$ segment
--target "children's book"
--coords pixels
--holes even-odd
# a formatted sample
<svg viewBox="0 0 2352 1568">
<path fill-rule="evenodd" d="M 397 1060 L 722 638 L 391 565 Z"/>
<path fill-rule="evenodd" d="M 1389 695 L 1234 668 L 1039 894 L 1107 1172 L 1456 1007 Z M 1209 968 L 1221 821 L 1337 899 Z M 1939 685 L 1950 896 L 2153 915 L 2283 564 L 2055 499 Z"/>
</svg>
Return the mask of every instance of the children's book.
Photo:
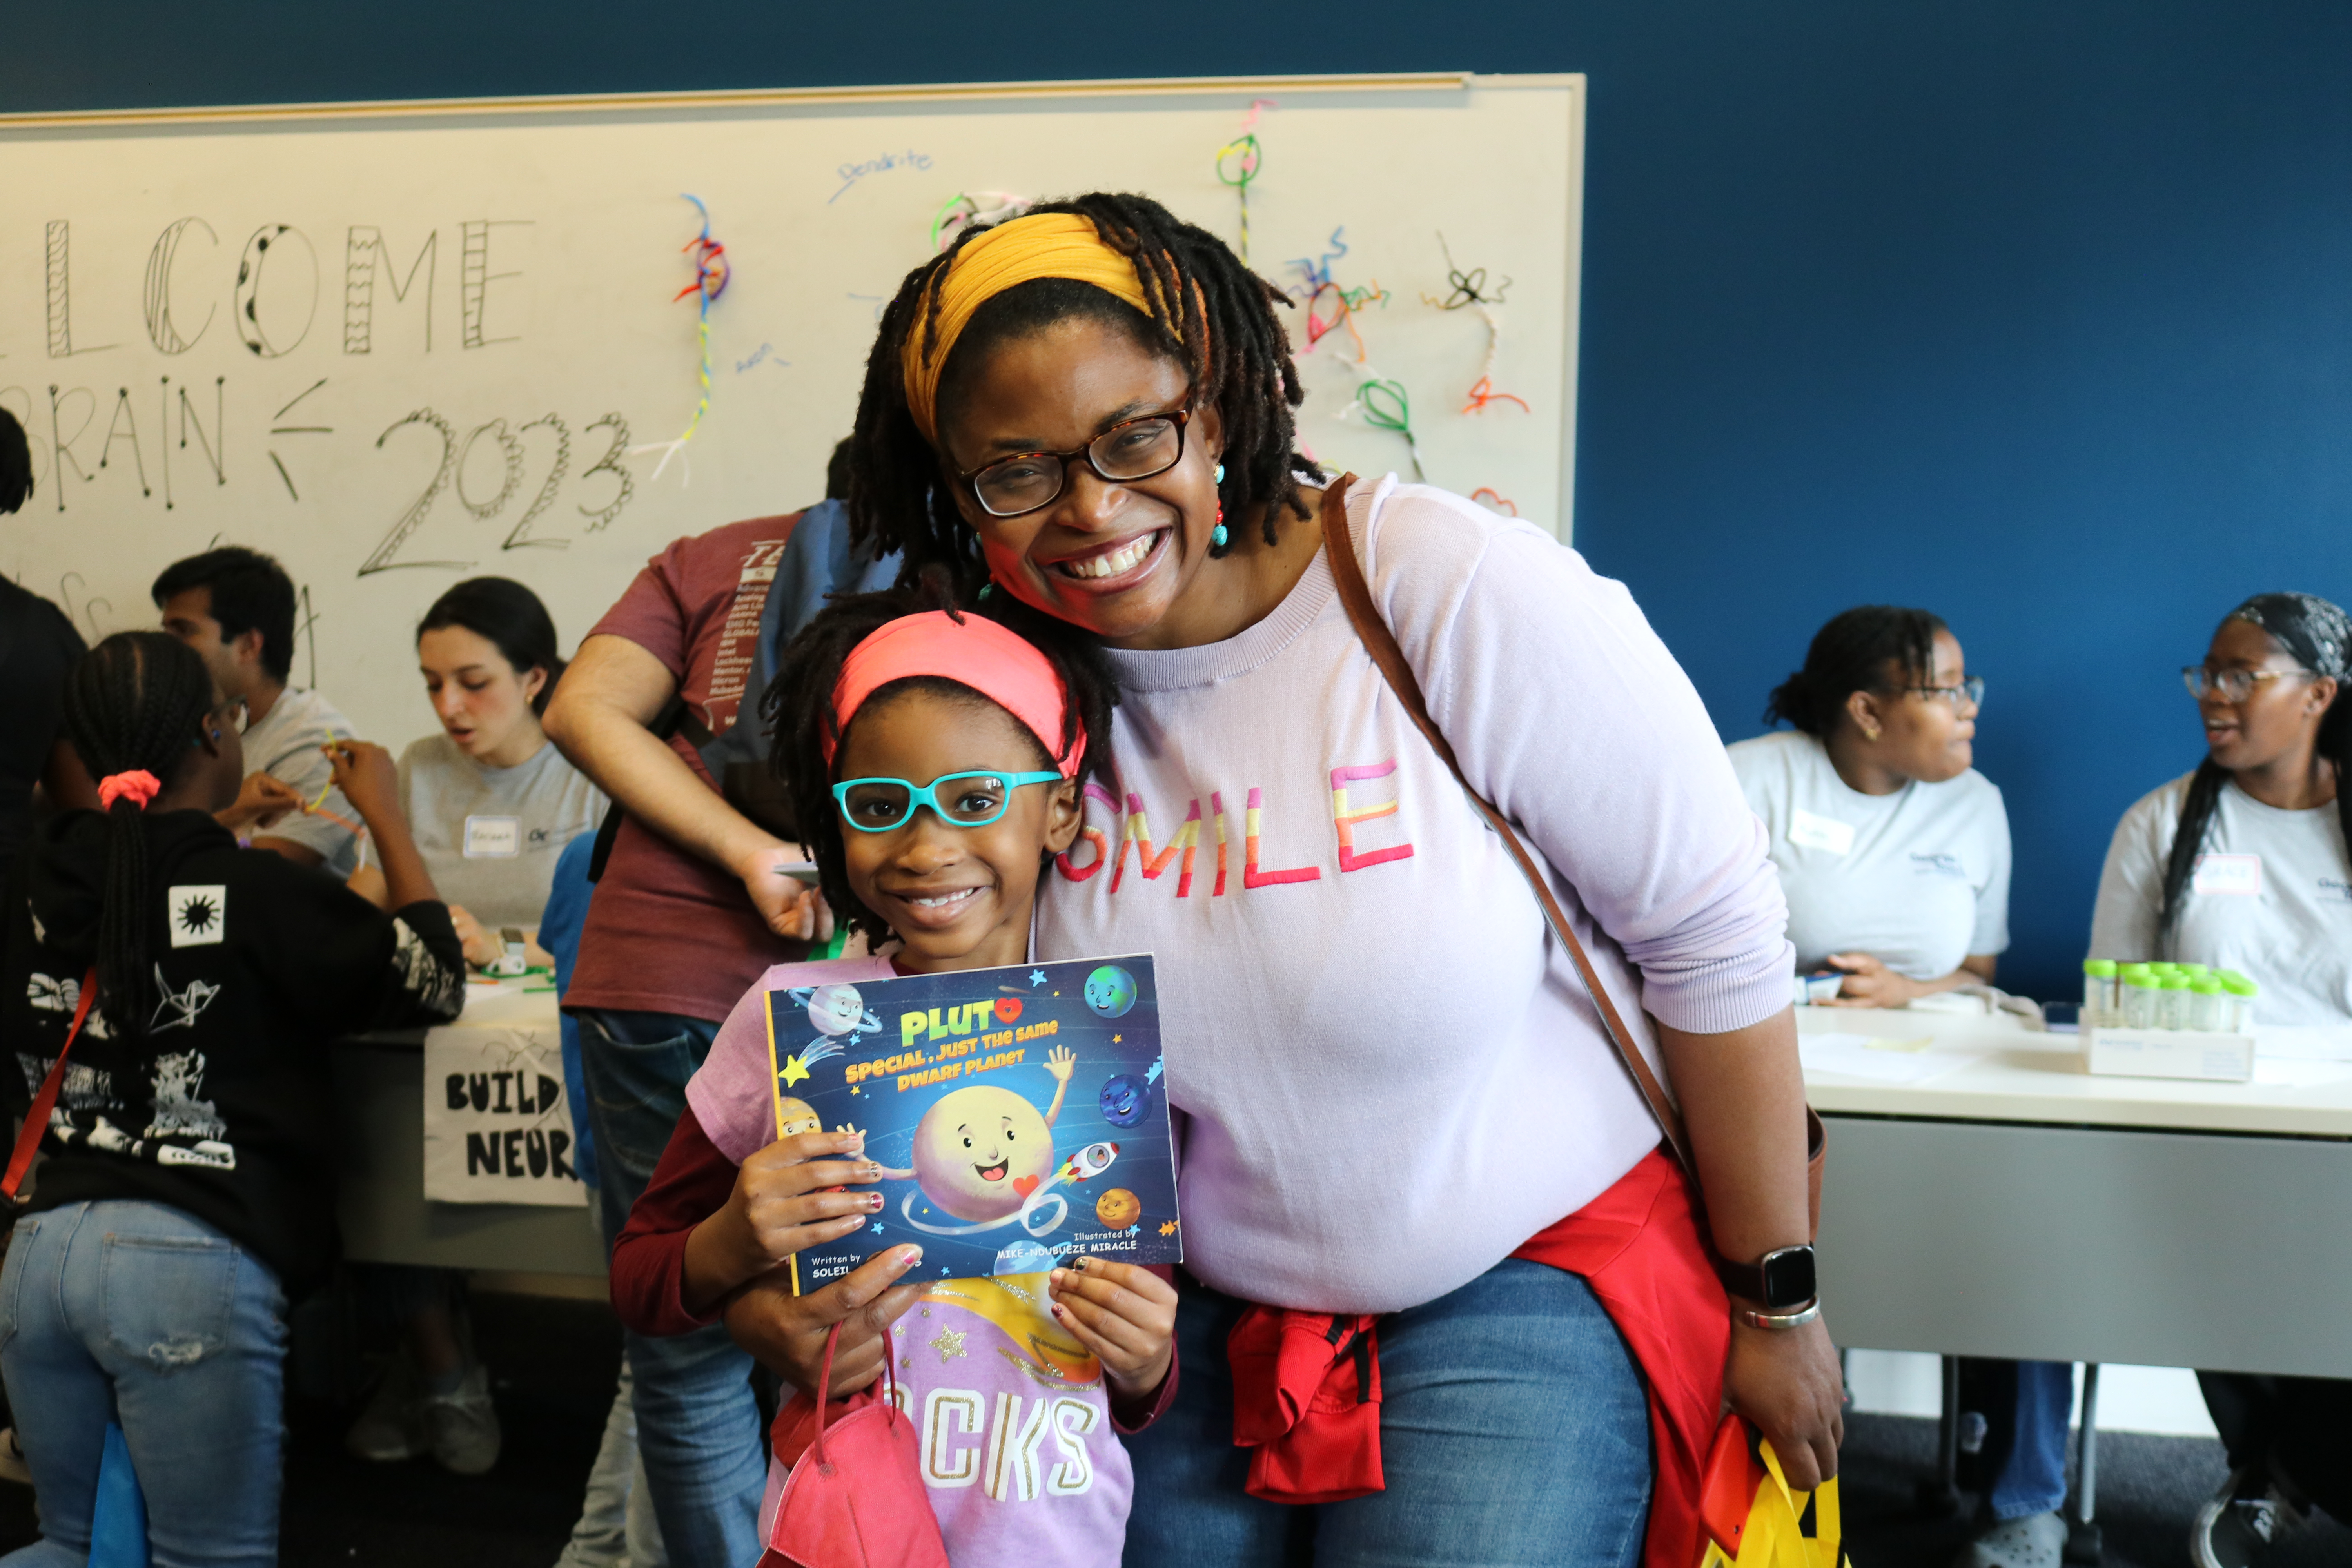
<svg viewBox="0 0 2352 1568">
<path fill-rule="evenodd" d="M 1142 1264 L 1176 1264 L 1182 1255 L 1152 958 L 1148 954 L 1032 964 L 772 991 L 766 999 L 778 1137 L 823 1129 L 864 1131 L 866 1156 L 883 1166 L 884 1210 L 844 1238 L 800 1252 L 793 1265 L 794 1292 L 816 1289 L 887 1247 L 911 1242 L 924 1248 L 918 1273 L 936 1279 L 1037 1274 L 1077 1254 Z"/>
</svg>

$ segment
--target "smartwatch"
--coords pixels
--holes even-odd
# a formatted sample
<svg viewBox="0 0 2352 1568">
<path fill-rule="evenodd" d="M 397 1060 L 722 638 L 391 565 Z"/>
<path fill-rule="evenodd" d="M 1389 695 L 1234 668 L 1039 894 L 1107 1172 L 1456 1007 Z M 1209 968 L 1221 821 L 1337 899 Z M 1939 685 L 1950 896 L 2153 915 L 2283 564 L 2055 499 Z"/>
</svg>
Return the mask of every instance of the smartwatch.
<svg viewBox="0 0 2352 1568">
<path fill-rule="evenodd" d="M 1764 1255 L 1756 1264 L 1734 1264 L 1717 1257 L 1714 1266 L 1717 1276 L 1731 1295 L 1761 1303 L 1770 1312 L 1786 1312 L 1812 1302 L 1818 1295 L 1814 1248 L 1810 1244 L 1778 1248 Z"/>
</svg>

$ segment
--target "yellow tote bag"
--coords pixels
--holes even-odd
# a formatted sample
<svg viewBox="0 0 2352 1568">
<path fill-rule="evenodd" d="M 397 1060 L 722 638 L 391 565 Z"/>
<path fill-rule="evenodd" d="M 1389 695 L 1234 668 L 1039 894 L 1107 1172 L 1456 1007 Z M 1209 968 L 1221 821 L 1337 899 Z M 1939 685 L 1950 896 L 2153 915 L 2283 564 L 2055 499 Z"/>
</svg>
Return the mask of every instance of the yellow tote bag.
<svg viewBox="0 0 2352 1568">
<path fill-rule="evenodd" d="M 1717 1433 L 1703 1480 L 1701 1552 L 1696 1568 L 1852 1568 L 1843 1553 L 1837 1483 L 1833 1477 L 1811 1493 L 1790 1489 L 1769 1442 L 1759 1443 L 1758 1454 L 1749 1451 L 1746 1424 L 1735 1415 L 1727 1415 Z M 1801 1524 L 1810 1498 L 1812 1504 L 1814 1534 L 1806 1536 Z"/>
</svg>

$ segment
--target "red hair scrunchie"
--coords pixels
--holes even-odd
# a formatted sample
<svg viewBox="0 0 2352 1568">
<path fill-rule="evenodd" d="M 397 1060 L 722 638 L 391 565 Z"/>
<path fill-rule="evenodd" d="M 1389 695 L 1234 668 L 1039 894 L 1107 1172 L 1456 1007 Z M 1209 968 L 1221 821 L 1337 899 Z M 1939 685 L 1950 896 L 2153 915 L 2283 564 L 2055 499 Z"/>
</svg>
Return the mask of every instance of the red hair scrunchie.
<svg viewBox="0 0 2352 1568">
<path fill-rule="evenodd" d="M 118 799 L 128 798 L 142 812 L 161 790 L 161 783 L 152 773 L 142 770 L 134 770 L 109 775 L 99 782 L 97 791 L 101 809 L 110 809 Z"/>
</svg>

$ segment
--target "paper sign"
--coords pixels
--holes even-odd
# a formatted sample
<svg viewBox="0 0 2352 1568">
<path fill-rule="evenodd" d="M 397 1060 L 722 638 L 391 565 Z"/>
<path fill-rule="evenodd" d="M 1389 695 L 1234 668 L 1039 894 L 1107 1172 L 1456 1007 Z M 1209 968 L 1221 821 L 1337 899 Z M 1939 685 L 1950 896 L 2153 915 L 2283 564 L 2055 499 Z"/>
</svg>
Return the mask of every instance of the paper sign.
<svg viewBox="0 0 2352 1568">
<path fill-rule="evenodd" d="M 2240 854 L 2205 854 L 2196 859 L 2191 884 L 2193 892 L 2201 896 L 2258 896 L 2262 890 L 2262 860 L 2260 855 Z"/>
<path fill-rule="evenodd" d="M 460 1024 L 429 1030 L 425 1047 L 424 1145 L 424 1197 L 432 1202 L 586 1206 L 586 1190 L 574 1167 L 576 1142 L 564 1086 L 559 1028 L 552 1026 L 488 1026 Z"/>
<path fill-rule="evenodd" d="M 1849 854 L 1853 847 L 1855 831 L 1853 825 L 1822 816 L 1800 809 L 1793 809 L 1788 832 L 1789 842 L 1798 847 L 1817 849 L 1842 857 Z"/>
</svg>

